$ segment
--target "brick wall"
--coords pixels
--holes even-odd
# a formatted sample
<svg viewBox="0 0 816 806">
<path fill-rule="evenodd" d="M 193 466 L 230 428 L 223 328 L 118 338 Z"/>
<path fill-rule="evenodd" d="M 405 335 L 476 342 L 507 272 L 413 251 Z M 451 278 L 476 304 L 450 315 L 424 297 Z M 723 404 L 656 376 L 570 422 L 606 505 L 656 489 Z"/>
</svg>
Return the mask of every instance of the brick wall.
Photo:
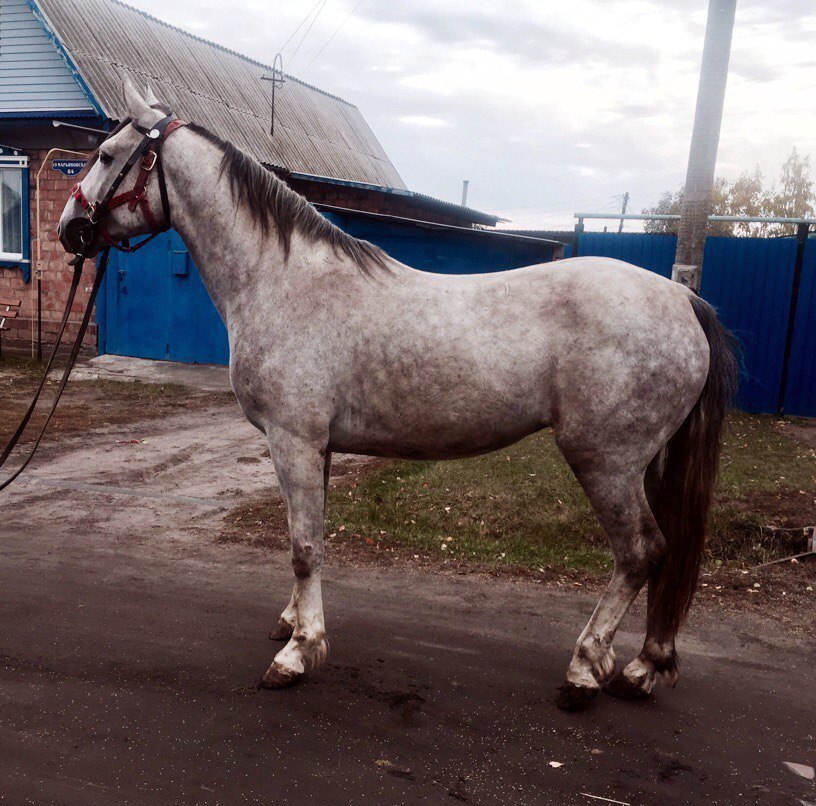
<svg viewBox="0 0 816 806">
<path fill-rule="evenodd" d="M 39 248 L 42 259 L 38 261 L 38 234 L 36 228 L 37 205 L 35 192 L 37 175 L 48 149 L 28 150 L 30 158 L 29 170 L 30 192 L 31 280 L 27 285 L 19 268 L 0 267 L 0 295 L 23 299 L 20 314 L 16 320 L 8 320 L 12 330 L 3 334 L 5 344 L 30 349 L 32 337 L 32 320 L 36 338 L 36 271 L 41 271 L 43 344 L 52 343 L 62 314 L 73 271 L 67 264 L 67 256 L 57 238 L 56 231 L 58 221 L 75 180 L 50 169 L 50 158 L 40 177 L 40 202 L 41 236 Z M 77 293 L 66 332 L 69 337 L 75 335 L 82 317 L 94 275 L 92 263 L 86 263 L 82 283 Z M 96 348 L 96 324 L 92 322 L 87 331 L 84 342 L 86 346 Z M 67 156 L 55 152 L 54 157 Z"/>
</svg>

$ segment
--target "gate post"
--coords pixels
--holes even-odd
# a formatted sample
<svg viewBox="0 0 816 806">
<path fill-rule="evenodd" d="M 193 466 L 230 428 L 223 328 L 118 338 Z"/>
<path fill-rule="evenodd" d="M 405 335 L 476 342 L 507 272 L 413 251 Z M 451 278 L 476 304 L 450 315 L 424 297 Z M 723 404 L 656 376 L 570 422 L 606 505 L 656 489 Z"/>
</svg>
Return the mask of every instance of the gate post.
<svg viewBox="0 0 816 806">
<path fill-rule="evenodd" d="M 804 257 L 805 247 L 808 239 L 809 227 L 808 223 L 797 223 L 797 245 L 787 326 L 783 357 L 782 370 L 777 405 L 777 417 L 781 419 L 784 415 L 784 409 L 787 386 L 790 359 L 791 355 L 795 328 L 795 323 Z"/>
<path fill-rule="evenodd" d="M 584 218 L 579 218 L 575 226 L 572 247 L 572 257 L 577 257 L 579 254 L 579 240 L 580 234 L 582 234 L 584 230 Z"/>
</svg>

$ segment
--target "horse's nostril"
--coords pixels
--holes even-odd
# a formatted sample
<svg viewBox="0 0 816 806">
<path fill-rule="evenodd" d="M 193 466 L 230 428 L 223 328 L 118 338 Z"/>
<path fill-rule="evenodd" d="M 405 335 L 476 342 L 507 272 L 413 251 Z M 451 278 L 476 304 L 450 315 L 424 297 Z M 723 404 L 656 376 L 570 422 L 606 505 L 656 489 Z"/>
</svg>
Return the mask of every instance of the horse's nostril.
<svg viewBox="0 0 816 806">
<path fill-rule="evenodd" d="M 89 219 L 83 216 L 70 219 L 64 227 L 60 226 L 58 231 L 61 241 L 68 251 L 78 252 L 92 243 L 95 235 L 95 231 L 94 226 Z"/>
</svg>

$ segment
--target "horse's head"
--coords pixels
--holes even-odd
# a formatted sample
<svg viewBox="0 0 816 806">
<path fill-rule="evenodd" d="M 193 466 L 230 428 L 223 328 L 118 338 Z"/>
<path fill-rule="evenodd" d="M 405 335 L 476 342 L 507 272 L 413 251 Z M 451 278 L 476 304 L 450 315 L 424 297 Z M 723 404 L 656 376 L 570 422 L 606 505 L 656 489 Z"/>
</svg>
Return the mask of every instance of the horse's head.
<svg viewBox="0 0 816 806">
<path fill-rule="evenodd" d="M 73 253 L 83 252 L 88 258 L 98 253 L 105 242 L 115 242 L 166 228 L 166 201 L 162 199 L 159 172 L 153 170 L 158 160 L 158 154 L 151 155 L 165 132 L 158 133 L 155 127 L 167 119 L 167 113 L 149 91 L 145 100 L 129 82 L 123 85 L 126 118 L 101 145 L 89 161 L 84 177 L 76 184 L 60 218 L 57 233 L 66 251 Z M 154 142 L 148 142 L 152 135 Z"/>
</svg>

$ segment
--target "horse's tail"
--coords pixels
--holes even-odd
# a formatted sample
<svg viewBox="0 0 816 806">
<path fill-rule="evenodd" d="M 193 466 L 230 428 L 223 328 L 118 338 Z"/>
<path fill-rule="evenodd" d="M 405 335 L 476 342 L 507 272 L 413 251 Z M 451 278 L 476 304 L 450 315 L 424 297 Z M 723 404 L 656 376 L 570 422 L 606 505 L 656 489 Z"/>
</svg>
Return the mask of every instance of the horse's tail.
<svg viewBox="0 0 816 806">
<path fill-rule="evenodd" d="M 699 399 L 679 429 L 671 438 L 666 447 L 663 469 L 654 514 L 667 542 L 667 557 L 655 580 L 654 603 L 656 621 L 672 636 L 680 627 L 691 605 L 696 589 L 703 554 L 706 526 L 718 467 L 723 421 L 736 393 L 738 377 L 737 341 L 721 324 L 713 308 L 697 296 L 689 296 L 691 305 L 709 343 L 710 361 L 707 379 Z"/>
</svg>

